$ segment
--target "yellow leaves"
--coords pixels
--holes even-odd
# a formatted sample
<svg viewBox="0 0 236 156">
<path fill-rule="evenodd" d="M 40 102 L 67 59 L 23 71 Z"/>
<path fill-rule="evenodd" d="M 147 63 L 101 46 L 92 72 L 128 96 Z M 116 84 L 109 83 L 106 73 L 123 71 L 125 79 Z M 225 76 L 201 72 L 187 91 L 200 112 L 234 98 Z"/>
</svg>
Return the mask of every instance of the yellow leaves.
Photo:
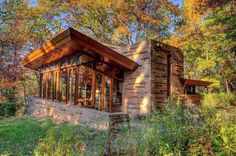
<svg viewBox="0 0 236 156">
<path fill-rule="evenodd" d="M 213 68 L 216 64 L 214 60 L 206 60 L 202 62 L 201 62 L 198 67 L 199 70 L 205 70 L 211 68 Z"/>
<path fill-rule="evenodd" d="M 153 18 L 152 18 L 148 15 L 144 13 L 141 13 L 140 15 L 140 19 L 144 21 L 146 21 L 151 24 L 156 24 L 159 22 Z"/>
<path fill-rule="evenodd" d="M 128 35 L 129 33 L 128 29 L 125 27 L 120 26 L 116 31 L 118 32 L 116 33 L 124 34 Z"/>
<path fill-rule="evenodd" d="M 112 37 L 112 40 L 117 40 L 122 36 L 131 36 L 132 34 L 126 27 L 122 26 L 118 27 Z"/>
<path fill-rule="evenodd" d="M 195 0 L 184 0 L 184 14 L 188 22 L 188 23 L 195 24 L 200 24 L 201 20 L 201 15 L 197 12 L 195 10 L 196 4 L 197 6 L 197 1 Z"/>
<path fill-rule="evenodd" d="M 92 7 L 101 7 L 108 8 L 112 7 L 112 1 L 110 0 L 70 0 L 66 1 L 72 6 L 73 5 L 79 5 L 81 7 L 89 6 Z"/>
<path fill-rule="evenodd" d="M 205 77 L 200 80 L 211 82 L 212 82 L 211 87 L 216 88 L 220 88 L 221 86 L 221 81 L 218 79 L 211 77 Z"/>
</svg>

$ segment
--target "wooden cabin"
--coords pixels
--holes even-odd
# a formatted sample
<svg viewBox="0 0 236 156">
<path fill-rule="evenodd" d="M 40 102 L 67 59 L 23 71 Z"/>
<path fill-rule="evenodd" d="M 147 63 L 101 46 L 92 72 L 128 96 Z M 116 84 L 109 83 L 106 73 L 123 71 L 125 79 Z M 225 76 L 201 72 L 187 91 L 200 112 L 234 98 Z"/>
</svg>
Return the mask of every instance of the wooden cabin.
<svg viewBox="0 0 236 156">
<path fill-rule="evenodd" d="M 112 113 L 119 112 L 127 113 L 131 115 L 140 115 L 150 113 L 153 107 L 157 108 L 161 108 L 172 94 L 181 97 L 185 94 L 185 87 L 192 85 L 187 81 L 183 81 L 184 77 L 184 58 L 181 50 L 172 46 L 158 42 L 154 40 L 147 40 L 137 44 L 120 47 L 116 46 L 104 45 L 73 29 L 69 28 L 48 42 L 42 47 L 28 54 L 21 62 L 23 66 L 39 71 L 40 77 L 39 98 L 45 100 L 62 104 L 67 105 L 68 107 L 72 105 L 81 108 L 91 109 L 99 111 Z M 193 85 L 199 85 L 197 83 Z"/>
</svg>

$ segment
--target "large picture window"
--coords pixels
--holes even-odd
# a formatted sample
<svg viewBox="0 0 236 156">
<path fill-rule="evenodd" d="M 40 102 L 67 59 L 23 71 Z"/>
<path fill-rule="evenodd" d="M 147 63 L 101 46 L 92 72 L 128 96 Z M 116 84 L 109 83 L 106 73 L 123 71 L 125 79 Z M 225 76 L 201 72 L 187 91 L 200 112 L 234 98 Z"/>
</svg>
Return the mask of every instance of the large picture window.
<svg viewBox="0 0 236 156">
<path fill-rule="evenodd" d="M 64 69 L 62 71 L 62 78 L 61 93 L 61 99 L 62 101 L 66 101 L 66 97 L 67 99 L 66 94 L 67 87 L 66 89 L 67 79 L 67 71 L 68 70 Z"/>
<path fill-rule="evenodd" d="M 101 110 L 101 106 L 103 98 L 102 100 L 102 75 L 100 74 L 96 74 L 96 84 L 95 89 L 96 87 L 95 96 L 95 107 L 97 110 Z"/>
<path fill-rule="evenodd" d="M 54 71 L 43 73 L 41 75 L 41 97 L 61 101 L 71 104 L 76 104 L 83 107 L 96 109 L 97 110 L 109 112 L 114 112 L 121 111 L 122 99 L 122 82 L 116 79 L 106 75 L 98 70 L 82 65 L 78 66 L 74 66 L 69 68 L 58 69 Z"/>
<path fill-rule="evenodd" d="M 93 73 L 92 69 L 89 68 L 84 66 L 79 66 L 78 83 L 78 104 L 83 106 L 92 107 L 92 77 Z"/>
<path fill-rule="evenodd" d="M 59 94 L 59 71 L 55 71 L 54 74 L 54 100 L 60 100 L 59 97 L 60 97 Z"/>
<path fill-rule="evenodd" d="M 69 85 L 68 94 L 69 100 L 67 100 L 71 103 L 74 103 L 75 87 L 75 68 L 70 68 L 69 71 Z"/>
<path fill-rule="evenodd" d="M 48 83 L 49 81 L 48 87 L 49 85 L 49 99 L 53 99 L 53 89 L 54 83 L 53 85 L 54 80 L 54 76 L 53 72 L 49 72 L 51 73 L 48 73 L 49 79 Z"/>
<path fill-rule="evenodd" d="M 109 79 L 106 75 L 105 77 L 105 85 L 104 92 L 105 96 L 104 94 L 104 99 L 105 111 L 108 112 L 109 112 L 110 108 L 111 100 L 110 102 L 111 98 L 110 100 L 111 94 L 111 82 L 112 84 L 110 77 Z"/>
</svg>

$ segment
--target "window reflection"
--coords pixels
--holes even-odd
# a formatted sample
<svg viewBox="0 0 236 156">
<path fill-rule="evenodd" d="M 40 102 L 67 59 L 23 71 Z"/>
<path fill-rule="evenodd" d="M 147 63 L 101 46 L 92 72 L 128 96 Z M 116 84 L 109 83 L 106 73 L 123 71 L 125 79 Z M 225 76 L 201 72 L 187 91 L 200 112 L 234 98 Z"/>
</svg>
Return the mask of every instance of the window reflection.
<svg viewBox="0 0 236 156">
<path fill-rule="evenodd" d="M 66 69 L 63 69 L 62 72 L 62 86 L 61 90 L 62 88 L 61 93 L 61 97 L 62 95 L 61 99 L 62 101 L 66 101 L 66 80 L 67 82 L 66 77 L 67 74 Z"/>
<path fill-rule="evenodd" d="M 71 68 L 70 70 L 69 68 L 69 91 L 68 89 L 69 93 L 68 92 L 69 101 L 70 103 L 74 103 L 74 99 L 75 87 L 75 68 Z"/>
<path fill-rule="evenodd" d="M 79 66 L 78 84 L 78 104 L 81 105 L 87 106 L 90 107 L 92 106 L 92 69 L 89 68 L 84 66 Z"/>
<path fill-rule="evenodd" d="M 41 89 L 41 94 L 40 92 L 42 98 L 43 97 L 44 98 L 45 97 L 44 94 L 45 90 L 44 92 L 45 86 L 44 85 L 45 79 L 45 75 L 44 74 L 40 75 L 42 76 Z"/>
<path fill-rule="evenodd" d="M 102 75 L 97 73 L 96 76 L 96 84 L 95 99 L 95 109 L 100 110 L 101 109 L 102 97 Z"/>
<path fill-rule="evenodd" d="M 76 72 L 75 67 L 71 67 L 66 69 L 62 69 L 51 72 L 44 73 L 42 76 L 41 88 L 42 86 L 41 96 L 44 98 L 56 99 L 60 101 L 71 103 L 75 103 L 88 108 L 92 108 L 103 111 L 110 112 L 110 111 L 115 112 L 121 111 L 122 101 L 122 82 L 101 73 L 101 72 L 85 66 L 81 64 Z M 79 90 L 75 90 L 75 85 L 76 87 Z M 77 95 L 75 100 L 75 92 Z M 191 90 L 190 88 L 187 90 Z"/>
<path fill-rule="evenodd" d="M 111 83 L 111 79 L 105 76 L 105 88 L 103 89 L 105 89 L 104 93 L 105 93 L 104 99 L 105 111 L 108 112 L 109 112 L 110 104 L 110 93 Z"/>
<path fill-rule="evenodd" d="M 49 85 L 48 83 L 49 87 L 49 98 L 52 99 L 53 99 L 53 84 L 54 76 L 53 72 L 52 72 L 48 74 L 49 78 Z"/>
<path fill-rule="evenodd" d="M 54 73 L 54 99 L 60 100 L 59 97 L 59 72 L 57 71 L 55 72 Z"/>
</svg>

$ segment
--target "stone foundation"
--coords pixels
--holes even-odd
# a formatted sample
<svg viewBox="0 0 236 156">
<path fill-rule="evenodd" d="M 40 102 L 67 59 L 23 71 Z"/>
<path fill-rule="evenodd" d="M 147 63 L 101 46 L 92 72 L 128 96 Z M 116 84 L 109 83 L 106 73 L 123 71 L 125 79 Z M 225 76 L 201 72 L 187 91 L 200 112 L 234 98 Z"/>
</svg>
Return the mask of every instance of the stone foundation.
<svg viewBox="0 0 236 156">
<path fill-rule="evenodd" d="M 129 121 L 129 115 L 126 113 L 121 112 L 117 113 L 109 113 L 91 109 L 86 108 L 82 108 L 78 106 L 72 105 L 68 105 L 63 102 L 58 102 L 47 99 L 44 99 L 36 97 L 28 97 L 27 100 L 28 103 L 27 114 L 39 118 L 50 118 L 54 121 L 58 123 L 68 122 L 74 124 L 83 124 L 92 127 L 104 130 L 111 128 L 109 127 L 114 127 L 114 125 L 120 126 L 121 124 L 128 123 Z"/>
</svg>

